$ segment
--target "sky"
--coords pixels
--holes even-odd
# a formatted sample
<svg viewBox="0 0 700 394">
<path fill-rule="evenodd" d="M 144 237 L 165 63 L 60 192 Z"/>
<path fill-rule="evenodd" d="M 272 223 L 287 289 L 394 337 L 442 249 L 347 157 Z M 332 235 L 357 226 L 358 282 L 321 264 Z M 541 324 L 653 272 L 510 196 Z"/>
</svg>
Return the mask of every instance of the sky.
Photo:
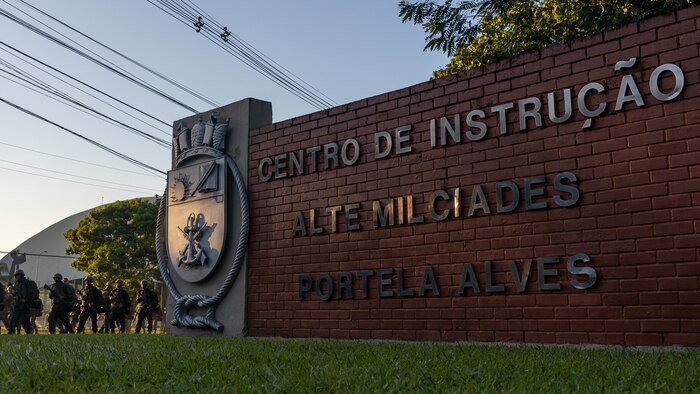
<svg viewBox="0 0 700 394">
<path fill-rule="evenodd" d="M 448 59 L 443 53 L 423 52 L 424 34 L 419 26 L 403 24 L 398 16 L 398 0 L 313 0 L 287 1 L 198 0 L 196 4 L 235 34 L 339 104 L 343 104 L 426 81 L 434 70 L 447 63 Z M 0 228 L 0 251 L 8 251 L 52 224 L 70 215 L 113 201 L 162 194 L 165 187 L 165 176 L 150 174 L 61 129 L 36 119 L 0 101 L 0 180 L 0 210 L 3 224 Z M 145 65 L 223 105 L 250 97 L 272 102 L 274 122 L 313 112 L 317 109 L 288 92 L 145 0 L 24 0 L 30 4 Z M 0 41 L 29 54 L 169 124 L 192 113 L 92 63 L 0 15 Z M 170 170 L 170 150 L 8 81 L 6 73 L 0 72 L 0 98 L 14 103 L 82 135 L 163 171 Z M 40 26 L 30 15 L 154 85 L 199 111 L 208 111 L 212 106 L 163 82 L 36 13 L 19 0 L 0 0 L 0 8 Z M 31 67 L 1 50 L 0 59 L 11 63 L 119 121 L 169 141 L 170 128 L 138 114 L 136 120 Z"/>
</svg>

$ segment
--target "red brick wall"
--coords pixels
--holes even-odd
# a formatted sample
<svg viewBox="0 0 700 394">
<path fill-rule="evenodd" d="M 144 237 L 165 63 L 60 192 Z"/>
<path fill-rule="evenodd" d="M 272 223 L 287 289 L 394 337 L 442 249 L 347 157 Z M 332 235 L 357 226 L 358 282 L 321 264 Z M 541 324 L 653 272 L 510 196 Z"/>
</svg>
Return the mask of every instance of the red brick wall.
<svg viewBox="0 0 700 394">
<path fill-rule="evenodd" d="M 251 131 L 249 189 L 252 225 L 248 256 L 248 333 L 253 336 L 360 338 L 622 344 L 627 345 L 700 345 L 700 32 L 700 7 L 653 19 L 567 45 L 550 48 L 454 76 L 427 82 Z M 514 213 L 464 215 L 438 223 L 429 217 L 427 204 L 431 191 L 463 188 L 462 204 L 467 205 L 473 185 L 483 184 L 487 190 L 496 181 L 510 179 L 522 186 L 523 179 L 546 174 L 548 180 L 564 170 L 576 174 L 582 199 L 574 207 L 542 210 L 526 211 L 522 203 Z M 298 275 L 368 270 L 404 268 L 407 286 L 417 290 L 426 266 L 434 268 L 441 295 L 378 298 L 376 281 L 371 282 L 369 298 L 360 298 L 360 282 L 354 283 L 355 299 L 320 301 L 313 291 L 300 300 Z M 456 143 L 430 148 L 429 120 L 481 109 L 534 96 L 541 98 L 544 127 L 518 131 L 517 111 L 509 112 L 509 134 L 499 135 L 494 114 L 487 117 L 488 137 L 481 141 Z M 257 176 L 260 159 L 354 137 L 361 145 L 362 156 L 356 165 L 264 182 Z M 517 293 L 507 262 L 559 255 L 559 274 L 560 291 L 538 291 L 537 270 L 533 268 L 525 293 Z M 372 221 L 372 200 L 414 195 L 416 214 L 426 215 L 425 223 L 374 229 Z M 650 96 L 648 80 L 653 69 L 667 62 L 682 68 L 686 82 L 680 98 L 663 103 Z M 410 124 L 412 153 L 381 159 L 374 159 L 374 133 Z M 593 101 L 608 101 L 608 109 L 585 131 L 581 129 L 584 119 L 576 108 L 576 94 L 587 82 L 600 82 L 608 91 Z M 577 253 L 588 253 L 599 276 L 595 287 L 583 291 L 572 288 L 565 260 Z M 574 118 L 557 126 L 547 119 L 546 94 L 573 88 Z M 360 231 L 346 233 L 342 216 L 338 232 L 331 235 L 326 207 L 358 203 Z M 633 75 L 647 105 L 642 108 L 628 102 L 619 113 L 613 109 L 623 74 Z M 318 208 L 318 223 L 327 229 L 320 235 L 292 236 L 296 212 L 303 212 L 307 222 L 311 208 Z M 457 294 L 464 263 L 472 263 L 482 286 L 480 294 Z M 506 285 L 505 294 L 487 294 L 484 290 L 484 261 L 493 261 L 495 281 Z M 638 57 L 638 66 L 622 73 L 613 71 L 616 61 Z M 488 196 L 492 211 L 495 203 L 491 192 Z M 667 79 L 662 86 L 664 91 L 671 89 Z M 396 276 L 389 289 L 396 291 Z"/>
</svg>

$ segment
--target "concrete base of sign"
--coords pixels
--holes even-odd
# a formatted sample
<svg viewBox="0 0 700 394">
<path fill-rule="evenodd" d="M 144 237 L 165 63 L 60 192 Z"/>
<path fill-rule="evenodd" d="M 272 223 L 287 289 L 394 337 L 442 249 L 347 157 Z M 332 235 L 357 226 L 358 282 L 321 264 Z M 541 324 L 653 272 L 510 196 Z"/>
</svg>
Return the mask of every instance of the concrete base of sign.
<svg viewBox="0 0 700 394">
<path fill-rule="evenodd" d="M 247 184 L 248 172 L 248 130 L 272 124 L 272 107 L 271 103 L 249 98 L 222 107 L 183 119 L 190 126 L 194 125 L 200 116 L 207 122 L 212 111 L 217 111 L 222 122 L 230 117 L 229 130 L 225 140 L 226 152 L 236 163 Z M 246 259 L 232 288 L 216 309 L 216 319 L 224 325 L 223 334 L 210 329 L 194 329 L 173 326 L 175 299 L 169 294 L 167 295 L 166 308 L 166 333 L 170 335 L 201 336 L 221 335 L 226 336 L 243 336 L 246 332 L 246 319 L 247 259 Z M 181 294 L 200 294 L 212 296 L 220 289 L 231 267 L 239 239 L 241 215 L 240 204 L 240 196 L 236 193 L 232 178 L 229 173 L 227 233 L 227 237 L 222 260 L 210 278 L 198 283 L 187 283 L 176 274 L 170 275 Z M 204 315 L 206 311 L 194 309 L 189 312 L 194 315 Z M 176 129 L 181 120 L 174 123 Z"/>
</svg>

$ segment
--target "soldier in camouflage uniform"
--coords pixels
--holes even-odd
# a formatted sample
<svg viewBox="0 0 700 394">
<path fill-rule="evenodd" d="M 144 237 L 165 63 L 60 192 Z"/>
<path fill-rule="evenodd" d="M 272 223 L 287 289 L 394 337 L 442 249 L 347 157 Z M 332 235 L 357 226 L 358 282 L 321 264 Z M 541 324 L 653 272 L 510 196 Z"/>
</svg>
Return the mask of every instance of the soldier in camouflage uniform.
<svg viewBox="0 0 700 394">
<path fill-rule="evenodd" d="M 131 303 L 130 298 L 127 292 L 124 288 L 124 283 L 122 279 L 117 279 L 116 284 L 116 288 L 112 293 L 110 297 L 111 308 L 110 321 L 110 327 L 109 325 L 110 332 L 114 333 L 115 325 L 117 322 L 120 327 L 120 333 L 126 333 L 126 316 L 130 314 L 131 308 Z"/>
<path fill-rule="evenodd" d="M 50 298 L 53 300 L 51 310 L 48 317 L 48 327 L 50 335 L 55 333 L 57 319 L 61 322 L 65 330 L 71 333 L 74 332 L 70 323 L 68 315 L 70 309 L 72 309 L 75 302 L 75 292 L 63 282 L 62 274 L 58 273 L 53 276 L 55 283 L 49 288 L 50 292 Z"/>
<path fill-rule="evenodd" d="M 38 289 L 35 282 L 25 277 L 24 271 L 20 269 L 15 272 L 15 279 L 14 292 L 15 300 L 10 321 L 10 334 L 19 333 L 19 326 L 21 325 L 27 334 L 32 334 L 32 328 L 30 322 L 30 308 L 33 301 L 38 298 Z"/>
<path fill-rule="evenodd" d="M 142 328 L 144 319 L 147 319 L 148 323 L 147 329 L 150 334 L 153 328 L 153 312 L 158 311 L 158 297 L 155 291 L 149 289 L 147 280 L 141 280 L 141 289 L 136 300 L 138 313 L 137 314 L 137 322 L 135 332 L 138 334 Z"/>
<path fill-rule="evenodd" d="M 102 292 L 102 303 L 104 318 L 102 327 L 99 330 L 100 333 L 109 333 L 110 321 L 111 309 L 110 300 L 112 289 L 112 284 L 108 283 L 104 290 Z"/>
<path fill-rule="evenodd" d="M 5 288 L 1 281 L 0 284 L 0 323 L 2 323 L 6 329 L 9 327 L 9 321 L 7 321 L 6 313 L 5 308 Z M 1 332 L 1 326 L 0 328 L 0 334 Z"/>
<path fill-rule="evenodd" d="M 81 310 L 77 332 L 82 334 L 87 319 L 90 318 L 92 323 L 92 329 L 93 333 L 97 333 L 98 329 L 97 318 L 98 313 L 102 304 L 102 293 L 94 285 L 92 276 L 88 276 L 85 280 L 85 286 L 82 290 L 81 303 Z"/>
</svg>

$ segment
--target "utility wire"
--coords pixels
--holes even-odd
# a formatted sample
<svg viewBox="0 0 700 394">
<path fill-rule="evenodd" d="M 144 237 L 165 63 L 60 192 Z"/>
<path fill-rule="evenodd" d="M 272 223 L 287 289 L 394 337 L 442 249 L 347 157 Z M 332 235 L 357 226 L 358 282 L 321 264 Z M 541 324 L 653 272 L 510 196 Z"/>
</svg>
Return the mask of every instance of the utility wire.
<svg viewBox="0 0 700 394">
<path fill-rule="evenodd" d="M 340 105 L 335 101 L 326 95 L 312 85 L 308 83 L 300 77 L 289 70 L 243 39 L 239 36 L 232 32 L 229 35 L 238 41 L 250 50 L 256 53 L 280 68 L 306 86 L 322 96 L 335 106 Z M 209 14 L 190 0 L 180 0 L 186 6 L 194 11 L 196 14 L 203 15 L 208 19 L 214 23 L 216 27 L 223 31 L 226 27 L 216 20 Z"/>
<path fill-rule="evenodd" d="M 80 256 L 57 255 L 54 255 L 42 253 L 38 253 L 22 252 L 18 250 L 15 252 L 29 256 L 39 256 L 43 257 L 62 258 L 72 259 L 76 259 Z M 9 251 L 0 251 L 0 253 L 9 254 L 14 252 L 16 251 L 7 252 Z"/>
<path fill-rule="evenodd" d="M 19 84 L 47 97 L 79 110 L 84 113 L 133 133 L 159 145 L 166 149 L 170 149 L 170 144 L 166 141 L 134 128 L 107 115 L 59 91 L 42 81 L 36 82 L 15 73 L 5 70 L 0 69 L 0 71 L 12 76 L 28 84 L 55 96 L 55 97 L 50 96 L 20 83 Z M 0 58 L 0 64 L 8 65 Z M 24 73 L 20 69 L 19 73 Z"/>
<path fill-rule="evenodd" d="M 48 119 L 12 102 L 0 97 L 0 101 L 18 110 L 38 119 L 57 127 L 85 141 L 118 157 L 139 167 L 154 171 L 164 175 L 167 174 L 163 171 L 158 169 L 130 157 L 89 138 L 56 123 Z"/>
<path fill-rule="evenodd" d="M 205 37 L 230 54 L 265 77 L 309 104 L 319 109 L 325 109 L 333 106 L 322 98 L 297 83 L 263 58 L 234 40 L 230 40 L 224 33 L 220 34 L 209 27 L 206 22 L 200 24 L 202 17 L 195 15 L 183 5 L 164 0 L 147 0 L 148 2 L 195 31 L 201 32 Z"/>
<path fill-rule="evenodd" d="M 128 170 L 85 161 L 67 157 L 32 149 L 11 144 L 2 142 L 0 142 L 0 145 L 3 145 L 18 149 L 53 157 L 75 162 L 93 166 L 117 171 L 138 175 L 144 176 L 155 177 L 161 179 L 164 177 L 150 173 L 145 173 Z"/>
<path fill-rule="evenodd" d="M 0 45 L 7 47 L 13 51 L 22 55 L 68 78 L 83 85 L 84 86 L 105 96 L 123 105 L 165 125 L 166 126 L 171 127 L 171 125 L 163 120 L 157 118 L 115 97 L 80 80 L 48 64 L 16 48 L 0 40 Z"/>
<path fill-rule="evenodd" d="M 30 175 L 51 179 L 56 180 L 68 182 L 78 184 L 102 188 L 116 190 L 129 192 L 142 194 L 144 191 L 126 189 L 95 184 L 84 182 L 68 179 L 46 175 L 39 174 L 26 171 L 9 168 L 0 166 L 0 170 L 4 170 Z"/>
<path fill-rule="evenodd" d="M 86 34 L 31 4 L 23 0 L 18 0 L 23 4 L 50 19 L 56 22 L 96 44 L 154 75 L 201 100 L 215 107 L 220 107 L 221 105 L 205 96 L 182 84 L 162 74 L 124 54 L 116 50 Z"/>
<path fill-rule="evenodd" d="M 0 15 L 39 35 L 104 68 L 137 85 L 175 104 L 194 113 L 198 113 L 197 110 L 169 95 L 148 84 L 141 81 L 127 73 L 121 71 L 77 48 L 67 43 L 39 28 L 27 22 L 4 9 L 0 8 Z"/>
<path fill-rule="evenodd" d="M 256 54 L 255 52 L 248 50 L 235 40 L 230 40 L 228 37 L 232 35 L 224 26 L 226 33 L 219 33 L 210 27 L 208 23 L 203 23 L 198 30 L 201 34 L 203 28 L 204 33 L 210 41 L 214 42 L 231 54 L 231 49 L 245 58 L 250 67 L 261 69 L 267 75 L 271 76 L 274 81 L 291 89 L 304 96 L 306 101 L 311 100 L 318 109 L 330 108 L 331 104 L 314 94 L 305 89 L 288 76 Z M 192 27 L 196 26 L 200 19 L 191 13 L 182 5 L 174 1 L 164 0 L 157 0 L 190 22 Z"/>
<path fill-rule="evenodd" d="M 5 52 L 26 64 L 40 71 L 85 94 L 93 98 L 131 118 L 144 124 L 163 134 L 169 135 L 171 134 L 161 129 L 130 113 L 125 111 L 120 108 L 80 87 L 55 74 L 48 71 L 4 48 L 0 46 L 0 50 Z M 0 44 L 4 44 L 1 41 Z"/>
<path fill-rule="evenodd" d="M 0 163 L 1 162 L 12 164 L 32 169 L 51 172 L 56 174 L 69 176 L 87 180 L 101 182 L 118 186 L 122 186 L 127 187 L 134 189 L 140 189 L 144 191 L 154 192 L 158 192 L 159 190 L 142 187 L 133 185 L 107 181 L 100 179 L 88 177 L 83 176 L 44 168 L 2 159 L 0 159 Z"/>
</svg>

